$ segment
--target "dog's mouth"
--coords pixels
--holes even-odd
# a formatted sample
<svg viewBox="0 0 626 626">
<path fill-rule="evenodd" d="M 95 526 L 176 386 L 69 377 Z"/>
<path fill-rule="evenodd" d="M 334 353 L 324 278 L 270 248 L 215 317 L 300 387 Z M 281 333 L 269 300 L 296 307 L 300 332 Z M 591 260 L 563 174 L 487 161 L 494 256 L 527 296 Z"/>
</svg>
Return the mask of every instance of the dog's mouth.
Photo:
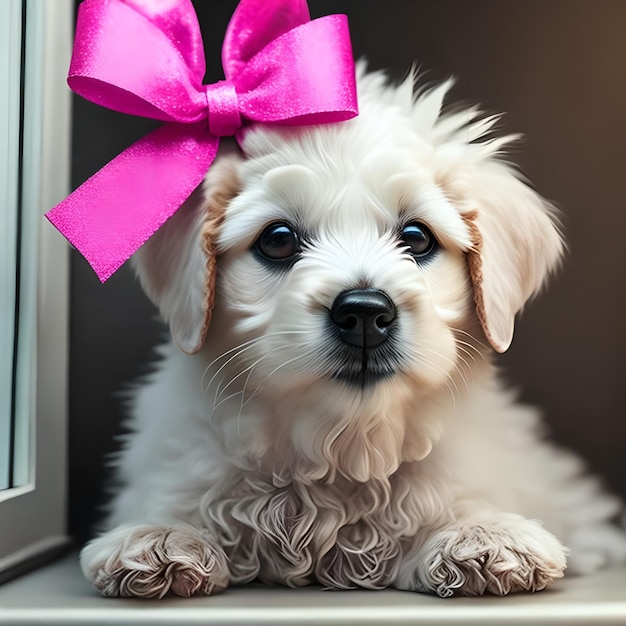
<svg viewBox="0 0 626 626">
<path fill-rule="evenodd" d="M 372 349 L 366 348 L 354 348 L 347 346 L 339 346 L 335 354 L 335 366 L 331 373 L 332 379 L 352 387 L 363 389 L 374 385 L 395 375 L 400 367 L 400 357 L 392 345 L 386 345 Z"/>
</svg>

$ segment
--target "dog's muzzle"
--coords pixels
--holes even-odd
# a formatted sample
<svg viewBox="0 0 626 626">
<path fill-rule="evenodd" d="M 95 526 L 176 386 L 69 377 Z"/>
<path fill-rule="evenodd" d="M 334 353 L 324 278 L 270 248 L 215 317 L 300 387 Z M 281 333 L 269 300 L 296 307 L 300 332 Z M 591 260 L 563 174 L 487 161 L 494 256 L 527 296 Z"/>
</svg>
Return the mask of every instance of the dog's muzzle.
<svg viewBox="0 0 626 626">
<path fill-rule="evenodd" d="M 333 336 L 341 342 L 337 345 L 336 355 L 340 364 L 332 376 L 343 382 L 362 387 L 391 375 L 395 372 L 398 361 L 398 357 L 393 340 L 393 330 L 395 326 L 397 311 L 393 302 L 385 292 L 377 289 L 352 289 L 341 293 L 337 296 L 329 312 Z"/>
</svg>

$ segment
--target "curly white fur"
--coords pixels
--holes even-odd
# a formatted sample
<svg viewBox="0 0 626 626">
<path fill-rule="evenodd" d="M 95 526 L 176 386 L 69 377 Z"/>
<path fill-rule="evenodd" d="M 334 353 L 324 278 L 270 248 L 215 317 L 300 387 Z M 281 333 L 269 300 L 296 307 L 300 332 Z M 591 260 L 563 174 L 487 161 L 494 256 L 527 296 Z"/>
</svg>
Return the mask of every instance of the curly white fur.
<svg viewBox="0 0 626 626">
<path fill-rule="evenodd" d="M 162 349 L 160 367 L 135 394 L 129 436 L 117 466 L 123 488 L 112 503 L 106 531 L 83 549 L 83 572 L 106 595 L 208 594 L 254 578 L 294 586 L 317 582 L 332 588 L 399 588 L 448 595 L 540 590 L 563 574 L 569 549 L 571 569 L 583 573 L 624 557 L 624 539 L 610 521 L 619 504 L 583 475 L 582 462 L 543 440 L 536 411 L 518 404 L 499 382 L 486 343 L 503 352 L 511 341 L 514 316 L 538 289 L 559 260 L 562 245 L 551 208 L 498 155 L 509 140 L 489 136 L 496 118 L 481 118 L 475 109 L 442 115 L 442 102 L 450 83 L 413 96 L 412 80 L 391 88 L 380 74 L 359 74 L 360 116 L 350 122 L 307 128 L 251 128 L 244 138 L 243 153 L 223 151 L 202 188 L 134 258 L 142 282 L 176 335 L 194 343 L 201 325 L 206 252 L 199 242 L 206 207 L 224 185 L 233 190 L 217 240 L 219 252 L 215 310 L 204 348 L 190 357 L 169 344 Z M 328 332 L 328 312 L 339 293 L 357 286 L 384 290 L 398 309 L 393 348 L 388 349 L 394 372 L 362 389 L 345 384 L 332 377 L 342 360 L 337 341 Z M 300 259 L 289 271 L 273 272 L 250 251 L 262 228 L 277 219 L 291 223 L 309 238 Z M 415 219 L 429 225 L 442 247 L 428 264 L 417 265 L 396 239 L 401 224 Z"/>
</svg>

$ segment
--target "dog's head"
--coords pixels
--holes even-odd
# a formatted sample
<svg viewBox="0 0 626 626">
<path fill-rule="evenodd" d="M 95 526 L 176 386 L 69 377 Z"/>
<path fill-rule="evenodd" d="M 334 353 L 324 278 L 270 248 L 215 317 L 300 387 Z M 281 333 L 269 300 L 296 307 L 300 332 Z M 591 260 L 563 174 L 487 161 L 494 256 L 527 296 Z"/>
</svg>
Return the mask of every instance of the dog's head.
<svg viewBox="0 0 626 626">
<path fill-rule="evenodd" d="M 563 246 L 551 207 L 521 179 L 516 170 L 498 157 L 503 146 L 514 138 L 495 139 L 490 134 L 497 118 L 481 118 L 474 109 L 442 115 L 442 104 L 449 82 L 413 97 L 412 79 L 391 89 L 377 73 L 359 76 L 360 116 L 345 123 L 305 128 L 256 127 L 248 129 L 243 142 L 244 157 L 235 150 L 219 155 L 203 186 L 137 254 L 134 260 L 143 286 L 170 325 L 176 343 L 188 353 L 201 348 L 215 302 L 214 320 L 208 341 L 234 351 L 246 364 L 247 377 L 269 387 L 305 387 L 319 380 L 361 391 L 391 380 L 438 387 L 468 360 L 484 338 L 500 353 L 511 343 L 515 316 L 558 262 Z"/>
</svg>

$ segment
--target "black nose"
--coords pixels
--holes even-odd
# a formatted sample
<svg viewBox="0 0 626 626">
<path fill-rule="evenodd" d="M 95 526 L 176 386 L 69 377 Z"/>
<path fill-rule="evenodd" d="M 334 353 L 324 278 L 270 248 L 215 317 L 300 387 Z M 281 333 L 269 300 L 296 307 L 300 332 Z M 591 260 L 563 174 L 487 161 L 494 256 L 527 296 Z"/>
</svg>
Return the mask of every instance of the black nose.
<svg viewBox="0 0 626 626">
<path fill-rule="evenodd" d="M 345 343 L 362 348 L 373 348 L 387 340 L 390 326 L 396 316 L 396 309 L 389 296 L 382 291 L 375 289 L 355 289 L 346 291 L 338 295 L 333 304 L 330 313 L 331 318 L 340 332 L 340 338 Z"/>
</svg>

